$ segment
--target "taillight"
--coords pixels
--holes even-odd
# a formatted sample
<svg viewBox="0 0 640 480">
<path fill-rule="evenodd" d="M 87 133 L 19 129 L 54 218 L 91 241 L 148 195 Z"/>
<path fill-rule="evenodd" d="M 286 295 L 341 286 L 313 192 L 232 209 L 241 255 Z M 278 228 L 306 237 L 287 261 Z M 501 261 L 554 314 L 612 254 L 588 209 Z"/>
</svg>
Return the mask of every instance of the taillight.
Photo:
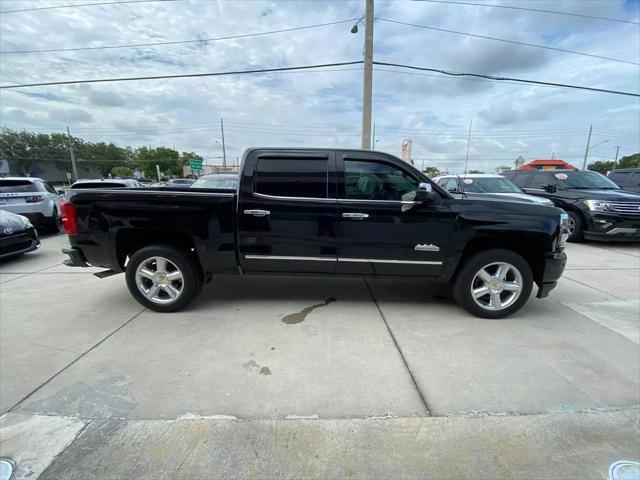
<svg viewBox="0 0 640 480">
<path fill-rule="evenodd" d="M 26 197 L 26 202 L 29 203 L 36 203 L 44 201 L 45 197 L 43 196 L 29 196 L 31 197 Z"/>
<path fill-rule="evenodd" d="M 62 218 L 62 223 L 66 233 L 70 235 L 76 234 L 78 231 L 77 214 L 75 205 L 69 202 L 62 200 L 60 205 Z"/>
</svg>

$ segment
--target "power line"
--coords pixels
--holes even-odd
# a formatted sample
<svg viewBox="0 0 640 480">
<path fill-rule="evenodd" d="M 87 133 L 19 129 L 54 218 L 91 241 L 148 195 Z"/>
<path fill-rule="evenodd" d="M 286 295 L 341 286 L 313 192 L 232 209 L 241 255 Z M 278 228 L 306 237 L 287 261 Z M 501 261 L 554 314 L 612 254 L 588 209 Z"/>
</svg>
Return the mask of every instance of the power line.
<svg viewBox="0 0 640 480">
<path fill-rule="evenodd" d="M 479 6 L 497 8 L 527 11 L 553 14 L 570 16 L 615 22 L 635 24 L 640 24 L 640 22 L 622 19 L 607 17 L 596 16 L 559 11 L 522 7 L 518 7 L 507 5 L 489 4 L 459 1 L 439 0 L 417 0 L 422 2 L 446 4 Z"/>
<path fill-rule="evenodd" d="M 186 78 L 206 77 L 236 75 L 247 74 L 272 73 L 290 71 L 306 70 L 318 68 L 356 65 L 363 64 L 363 61 L 341 62 L 300 66 L 259 69 L 219 72 L 212 72 L 192 74 L 163 75 L 153 76 L 131 77 L 112 78 L 64 81 L 38 83 L 30 84 L 20 84 L 0 86 L 0 89 L 10 89 L 45 86 L 96 83 L 149 80 Z M 322 70 L 317 71 L 322 73 Z"/>
<path fill-rule="evenodd" d="M 176 41 L 156 42 L 132 44 L 86 47 L 55 49 L 29 50 L 0 51 L 0 54 L 21 54 L 44 53 L 60 52 L 85 51 L 109 49 L 134 48 L 166 45 L 189 44 L 199 44 L 211 42 L 267 35 L 289 32 L 340 24 L 349 23 L 357 20 L 357 18 L 304 26 L 261 32 L 228 36 L 198 39 Z"/>
<path fill-rule="evenodd" d="M 23 9 L 3 11 L 0 11 L 0 14 L 16 13 L 23 12 L 28 12 L 46 10 L 56 9 L 71 8 L 91 6 L 108 5 L 128 4 L 143 3 L 173 2 L 179 0 L 125 0 L 121 1 L 117 1 L 97 3 L 88 3 L 82 4 L 64 5 L 56 6 L 40 7 Z"/>
<path fill-rule="evenodd" d="M 640 65 L 640 63 L 609 57 L 592 54 L 542 45 L 495 37 L 441 28 L 423 25 L 377 17 L 376 18 L 377 20 L 407 26 L 455 34 L 496 41 L 512 44 L 531 47 L 584 56 L 612 61 L 622 63 L 636 65 Z"/>
<path fill-rule="evenodd" d="M 518 82 L 528 84 L 557 86 L 566 88 L 583 90 L 614 94 L 637 97 L 640 97 L 640 94 L 628 92 L 591 87 L 542 81 L 523 79 L 512 77 L 504 77 L 482 74 L 457 72 L 453 72 L 445 70 L 441 70 L 430 68 L 384 62 L 373 61 L 374 65 L 378 65 L 389 66 L 414 70 L 426 71 L 440 73 L 453 76 L 468 76 L 481 78 L 485 78 L 493 80 Z M 0 87 L 1 88 L 8 88 L 6 87 Z"/>
</svg>

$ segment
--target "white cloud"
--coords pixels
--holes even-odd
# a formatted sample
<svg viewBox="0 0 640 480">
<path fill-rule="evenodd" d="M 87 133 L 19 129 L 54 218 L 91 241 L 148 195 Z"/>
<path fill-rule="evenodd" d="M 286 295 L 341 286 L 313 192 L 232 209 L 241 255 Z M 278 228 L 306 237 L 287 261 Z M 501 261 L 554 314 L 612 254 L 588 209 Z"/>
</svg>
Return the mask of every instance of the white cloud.
<svg viewBox="0 0 640 480">
<path fill-rule="evenodd" d="M 111 141 L 125 145 L 168 145 L 183 150 L 193 150 L 218 163 L 219 117 L 225 118 L 225 135 L 231 160 L 252 145 L 359 147 L 362 74 L 358 66 L 344 71 L 293 73 L 47 87 L 0 91 L 0 123 L 10 127 L 62 131 L 68 123 L 73 134 L 94 141 Z M 398 155 L 401 141 L 406 136 L 414 138 L 414 158 L 447 170 L 460 169 L 465 159 L 468 122 L 473 120 L 470 164 L 483 171 L 510 162 L 520 153 L 528 159 L 552 155 L 580 164 L 589 125 L 594 124 L 594 141 L 611 140 L 591 153 L 594 160 L 613 157 L 612 145 L 621 145 L 621 155 L 640 151 L 640 103 L 637 98 L 424 74 L 409 75 L 379 70 L 374 74 L 374 118 L 378 148 Z M 365 3 L 360 1 L 304 2 L 183 0 L 178 2 L 110 5 L 39 11 L 3 15 L 0 49 L 6 51 L 156 42 L 227 36 L 361 17 Z M 4 84 L 76 79 L 191 73 L 360 60 L 362 53 L 363 30 L 352 36 L 349 23 L 314 29 L 216 42 L 124 49 L 0 56 L 0 81 Z M 640 79 L 638 66 L 380 22 L 375 24 L 375 58 L 382 61 L 594 86 L 640 92 Z M 376 15 L 384 18 L 576 50 L 639 62 L 640 52 L 637 25 L 496 8 L 397 1 L 377 2 Z M 521 0 L 518 6 L 638 20 L 638 3 L 622 1 L 595 2 Z M 12 9 L 34 6 L 33 1 L 11 1 Z M 38 6 L 54 5 L 53 1 L 41 1 Z"/>
</svg>

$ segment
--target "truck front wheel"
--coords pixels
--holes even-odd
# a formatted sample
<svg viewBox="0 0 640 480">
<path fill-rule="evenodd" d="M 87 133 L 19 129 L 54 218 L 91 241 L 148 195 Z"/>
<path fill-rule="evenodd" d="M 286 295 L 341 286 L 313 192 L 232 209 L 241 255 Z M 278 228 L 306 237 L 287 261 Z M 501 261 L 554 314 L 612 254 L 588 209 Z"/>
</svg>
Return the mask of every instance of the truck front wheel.
<svg viewBox="0 0 640 480">
<path fill-rule="evenodd" d="M 497 319 L 506 317 L 518 310 L 524 305 L 530 296 L 533 284 L 533 278 L 530 266 L 521 256 L 512 251 L 500 249 L 494 249 L 478 253 L 468 260 L 458 275 L 453 287 L 453 294 L 458 304 L 474 315 L 482 318 Z"/>
<path fill-rule="evenodd" d="M 129 291 L 138 302 L 149 309 L 160 312 L 173 312 L 181 309 L 188 305 L 199 293 L 203 284 L 202 279 L 193 260 L 184 252 L 174 247 L 159 245 L 142 248 L 131 256 L 127 265 L 125 275 Z"/>
</svg>

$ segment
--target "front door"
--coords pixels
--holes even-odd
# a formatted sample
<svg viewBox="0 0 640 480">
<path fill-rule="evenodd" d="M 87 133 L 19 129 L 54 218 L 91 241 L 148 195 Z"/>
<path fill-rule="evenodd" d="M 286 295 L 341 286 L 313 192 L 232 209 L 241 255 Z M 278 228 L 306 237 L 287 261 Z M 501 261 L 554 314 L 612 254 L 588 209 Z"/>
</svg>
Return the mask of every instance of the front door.
<svg viewBox="0 0 640 480">
<path fill-rule="evenodd" d="M 407 201 L 418 188 L 420 180 L 415 173 L 392 162 L 369 155 L 365 152 L 347 152 L 338 156 L 337 168 L 341 175 L 338 185 L 338 215 L 337 222 L 338 260 L 337 271 L 341 273 L 377 275 L 436 276 L 441 273 L 454 218 L 446 200 L 425 204 Z"/>
<path fill-rule="evenodd" d="M 333 151 L 307 153 L 303 152 L 280 154 L 256 151 L 254 156 L 247 159 L 239 191 L 240 199 L 238 216 L 240 263 L 246 272 L 334 273 L 336 264 L 335 224 L 336 212 L 335 185 L 335 155 Z"/>
</svg>

